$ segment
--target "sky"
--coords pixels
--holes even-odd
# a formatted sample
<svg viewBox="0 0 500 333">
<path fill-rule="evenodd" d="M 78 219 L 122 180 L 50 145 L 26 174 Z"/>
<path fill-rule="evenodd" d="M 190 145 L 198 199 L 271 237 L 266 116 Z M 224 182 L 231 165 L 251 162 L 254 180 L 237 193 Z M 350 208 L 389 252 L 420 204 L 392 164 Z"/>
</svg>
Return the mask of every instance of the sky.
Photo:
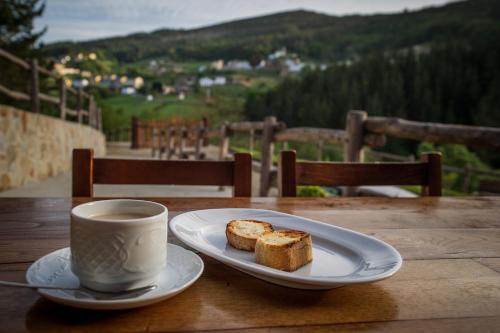
<svg viewBox="0 0 500 333">
<path fill-rule="evenodd" d="M 450 0 L 74 0 L 73 0 L 47 0 L 45 11 L 42 17 L 35 20 L 35 28 L 49 27 L 46 33 L 41 40 L 46 43 L 64 40 L 70 40 L 79 41 L 128 34 L 136 32 L 148 32 L 164 28 L 195 28 L 238 19 L 298 9 L 304 9 L 334 15 L 341 15 L 357 13 L 362 14 L 397 12 L 407 9 L 411 10 L 450 2 Z"/>
</svg>

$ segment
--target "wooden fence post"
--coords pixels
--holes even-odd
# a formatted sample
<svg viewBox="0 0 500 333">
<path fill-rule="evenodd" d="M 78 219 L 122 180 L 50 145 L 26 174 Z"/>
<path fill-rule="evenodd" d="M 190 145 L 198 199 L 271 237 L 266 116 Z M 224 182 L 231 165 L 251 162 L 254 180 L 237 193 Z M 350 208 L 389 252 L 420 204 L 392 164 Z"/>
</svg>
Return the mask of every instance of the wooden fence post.
<svg viewBox="0 0 500 333">
<path fill-rule="evenodd" d="M 96 123 L 95 124 L 96 116 L 95 118 L 96 109 L 95 104 L 92 97 L 89 98 L 88 109 L 88 125 L 91 127 L 95 127 Z M 76 106 L 80 108 L 81 109 L 77 109 L 77 110 L 78 116 L 78 121 L 81 122 L 83 121 L 82 112 L 81 113 L 82 106 Z"/>
<path fill-rule="evenodd" d="M 89 99 L 89 103 L 93 104 L 92 105 L 94 116 L 93 124 L 94 122 L 94 128 L 96 128 L 97 129 L 99 125 L 99 115 L 98 113 L 99 111 L 93 96 L 90 96 Z"/>
<path fill-rule="evenodd" d="M 175 152 L 175 129 L 169 126 L 167 129 L 166 148 L 166 158 L 167 160 L 171 158 L 171 157 Z"/>
<path fill-rule="evenodd" d="M 346 122 L 346 126 L 347 142 L 344 146 L 344 162 L 363 162 L 364 158 L 363 147 L 363 143 L 364 141 L 363 136 L 364 132 L 363 127 L 363 123 L 367 117 L 367 113 L 364 111 L 349 111 L 347 115 Z M 352 196 L 356 194 L 356 187 L 346 187 L 345 196 Z"/>
<path fill-rule="evenodd" d="M 249 149 L 250 153 L 253 153 L 254 147 L 255 134 L 255 130 L 252 128 L 249 133 Z"/>
<path fill-rule="evenodd" d="M 204 138 L 205 128 L 203 122 L 201 122 L 197 127 L 196 139 L 195 146 L 195 159 L 201 159 L 201 154 L 202 156 L 201 149 L 204 142 Z"/>
<path fill-rule="evenodd" d="M 59 81 L 59 106 L 60 118 L 64 120 L 65 120 L 66 116 L 66 87 L 65 83 L 64 78 L 60 78 Z"/>
<path fill-rule="evenodd" d="M 41 112 L 40 111 L 39 86 L 38 59 L 32 59 L 30 68 L 31 70 L 31 108 L 32 112 L 37 113 Z"/>
<path fill-rule="evenodd" d="M 184 126 L 183 125 L 179 132 L 179 158 L 182 159 L 188 159 L 189 157 L 190 156 L 186 155 L 184 151 L 186 146 L 186 143 L 188 135 L 188 131 L 186 127 Z"/>
<path fill-rule="evenodd" d="M 150 129 L 152 130 L 151 146 L 152 150 L 152 157 L 156 157 L 155 156 L 157 145 L 158 130 L 159 129 L 155 128 Z M 161 158 L 161 152 L 159 157 Z"/>
<path fill-rule="evenodd" d="M 93 197 L 93 175 L 94 169 L 93 165 L 94 161 L 93 156 L 93 149 L 74 149 L 72 153 L 72 194 L 75 198 L 76 196 L 83 197 Z"/>
<path fill-rule="evenodd" d="M 205 117 L 202 118 L 202 123 L 205 130 L 204 131 L 203 142 L 203 146 L 207 146 L 209 143 L 209 139 L 207 135 L 208 131 L 209 125 L 208 119 Z"/>
<path fill-rule="evenodd" d="M 97 110 L 96 114 L 97 118 L 97 128 L 100 132 L 101 131 L 103 130 L 102 119 L 102 112 L 101 108 L 97 108 L 96 110 Z"/>
<path fill-rule="evenodd" d="M 270 184 L 270 180 L 271 170 L 273 163 L 273 159 L 274 145 L 273 141 L 275 128 L 277 124 L 277 119 L 273 116 L 269 116 L 264 119 L 264 122 L 262 138 L 261 161 L 261 168 L 260 191 L 260 196 L 264 197 L 268 195 Z"/>
<path fill-rule="evenodd" d="M 82 87 L 79 87 L 77 90 L 77 111 L 78 123 L 82 123 L 83 119 L 83 112 L 82 114 L 83 108 L 83 100 Z M 90 109 L 93 107 L 89 98 L 89 119 L 91 118 Z"/>
<path fill-rule="evenodd" d="M 159 141 L 159 156 L 158 156 L 161 161 L 162 157 L 162 156 L 165 152 L 165 136 L 166 132 L 164 128 L 160 128 L 159 131 L 159 136 L 160 134 Z"/>
<path fill-rule="evenodd" d="M 432 152 L 434 153 L 423 153 L 421 156 L 421 162 L 427 162 L 428 174 L 428 186 L 422 186 L 421 191 L 422 195 L 435 196 L 442 196 L 442 160 L 441 153 Z"/>
<path fill-rule="evenodd" d="M 94 112 L 92 104 L 90 100 L 89 99 L 88 108 L 87 122 L 88 126 L 92 127 L 93 121 L 93 112 Z M 77 98 L 77 116 L 79 123 L 80 121 L 80 117 L 81 113 L 78 109 L 78 96 Z"/>
<path fill-rule="evenodd" d="M 322 161 L 323 152 L 323 148 L 324 144 L 323 141 L 319 141 L 318 143 L 317 141 L 317 161 Z"/>
<path fill-rule="evenodd" d="M 139 148 L 138 143 L 139 130 L 139 126 L 138 121 L 139 121 L 137 117 L 132 117 L 131 122 L 131 149 L 137 149 Z"/>
<path fill-rule="evenodd" d="M 219 158 L 219 160 L 224 161 L 229 151 L 230 138 L 231 130 L 230 130 L 228 122 L 226 122 L 221 126 L 220 133 L 221 131 L 220 137 Z M 219 186 L 218 190 L 220 191 L 224 191 L 224 186 Z"/>
<path fill-rule="evenodd" d="M 221 127 L 221 136 L 220 145 L 219 156 L 219 160 L 225 160 L 229 150 L 230 131 L 227 123 L 224 123 Z"/>
</svg>

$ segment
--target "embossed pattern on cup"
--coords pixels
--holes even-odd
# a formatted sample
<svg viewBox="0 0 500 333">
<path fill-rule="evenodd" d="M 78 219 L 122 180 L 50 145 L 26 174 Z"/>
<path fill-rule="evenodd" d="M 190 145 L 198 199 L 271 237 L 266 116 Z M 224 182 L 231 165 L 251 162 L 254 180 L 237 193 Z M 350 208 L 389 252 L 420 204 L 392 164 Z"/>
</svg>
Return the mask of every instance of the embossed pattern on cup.
<svg viewBox="0 0 500 333">
<path fill-rule="evenodd" d="M 99 201 L 85 204 L 75 207 L 71 214 L 71 269 L 83 285 L 93 289 L 105 291 L 116 291 L 137 288 L 154 283 L 157 277 L 166 265 L 167 229 L 168 210 L 162 205 L 148 201 L 119 199 Z M 111 220 L 99 219 L 98 215 L 124 213 L 134 213 L 139 212 L 149 216 L 144 218 L 121 220 Z"/>
</svg>

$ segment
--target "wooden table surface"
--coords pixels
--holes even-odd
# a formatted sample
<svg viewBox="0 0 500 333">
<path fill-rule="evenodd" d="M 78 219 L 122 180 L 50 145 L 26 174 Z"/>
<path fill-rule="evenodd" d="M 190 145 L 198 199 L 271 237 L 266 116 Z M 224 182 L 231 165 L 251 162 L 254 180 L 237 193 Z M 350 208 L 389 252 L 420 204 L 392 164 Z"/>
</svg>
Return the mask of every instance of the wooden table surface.
<svg viewBox="0 0 500 333">
<path fill-rule="evenodd" d="M 247 275 L 203 255 L 205 270 L 200 279 L 190 288 L 174 298 L 148 307 L 127 311 L 101 312 L 68 308 L 43 299 L 31 290 L 0 287 L 0 332 L 28 331 L 33 332 L 151 332 L 203 330 L 208 331 L 224 330 L 228 332 L 244 329 L 249 332 L 272 332 L 383 331 L 387 332 L 428 331 L 470 331 L 483 332 L 500 330 L 500 198 L 426 198 L 412 199 L 364 198 L 285 199 L 273 198 L 153 199 L 169 207 L 171 217 L 187 210 L 229 207 L 246 207 L 270 209 L 298 215 L 349 228 L 374 236 L 391 244 L 400 251 L 404 259 L 403 268 L 393 277 L 373 284 L 353 285 L 327 291 L 304 291 L 277 286 Z M 33 261 L 52 251 L 69 245 L 69 211 L 72 206 L 90 200 L 85 198 L 73 199 L 0 199 L 0 280 L 24 281 L 25 271 Z"/>
</svg>

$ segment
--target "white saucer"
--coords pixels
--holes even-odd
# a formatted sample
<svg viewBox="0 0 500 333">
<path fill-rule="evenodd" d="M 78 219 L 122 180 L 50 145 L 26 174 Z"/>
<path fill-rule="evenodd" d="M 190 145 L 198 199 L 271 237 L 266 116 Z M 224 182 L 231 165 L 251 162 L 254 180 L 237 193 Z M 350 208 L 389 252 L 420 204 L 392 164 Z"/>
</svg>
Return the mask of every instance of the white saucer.
<svg viewBox="0 0 500 333">
<path fill-rule="evenodd" d="M 127 298 L 108 300 L 97 300 L 78 291 L 38 289 L 39 293 L 44 297 L 58 303 L 74 307 L 101 310 L 113 310 L 134 308 L 149 305 L 172 297 L 183 291 L 193 284 L 200 276 L 204 268 L 203 260 L 193 252 L 176 245 L 168 244 L 167 255 L 167 266 L 160 276 L 157 288 L 140 295 L 131 296 Z M 44 284 L 68 287 L 79 287 L 79 279 L 70 271 L 70 248 L 65 248 L 53 252 L 39 259 L 30 266 L 26 274 L 26 280 L 31 284 Z"/>
</svg>

